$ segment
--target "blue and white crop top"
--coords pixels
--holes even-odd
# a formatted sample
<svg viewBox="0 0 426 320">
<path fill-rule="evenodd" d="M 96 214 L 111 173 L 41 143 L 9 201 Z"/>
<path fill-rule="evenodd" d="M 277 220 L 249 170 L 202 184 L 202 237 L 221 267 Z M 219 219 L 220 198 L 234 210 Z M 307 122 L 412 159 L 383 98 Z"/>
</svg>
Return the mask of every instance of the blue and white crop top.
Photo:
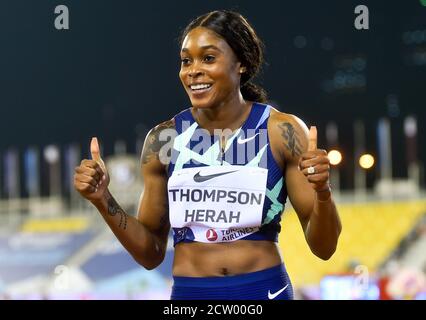
<svg viewBox="0 0 426 320">
<path fill-rule="evenodd" d="M 174 140 L 168 172 L 169 219 L 173 230 L 174 243 L 195 241 L 209 243 L 227 242 L 239 240 L 267 240 L 277 242 L 280 229 L 280 220 L 287 194 L 282 171 L 276 162 L 271 151 L 267 129 L 271 106 L 258 103 L 254 103 L 247 119 L 240 128 L 231 133 L 223 149 L 220 144 L 220 134 L 211 135 L 207 130 L 200 128 L 188 108 L 174 117 L 177 134 Z"/>
</svg>

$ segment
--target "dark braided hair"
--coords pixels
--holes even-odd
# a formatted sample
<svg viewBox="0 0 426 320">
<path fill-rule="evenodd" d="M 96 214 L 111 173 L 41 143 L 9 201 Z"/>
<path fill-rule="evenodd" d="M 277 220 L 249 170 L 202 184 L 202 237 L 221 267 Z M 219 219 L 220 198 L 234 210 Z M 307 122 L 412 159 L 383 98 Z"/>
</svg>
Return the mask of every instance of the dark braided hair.
<svg viewBox="0 0 426 320">
<path fill-rule="evenodd" d="M 241 75 L 241 92 L 244 99 L 257 102 L 264 103 L 267 101 L 267 94 L 265 90 L 251 81 L 259 72 L 263 63 L 263 43 L 258 37 L 254 30 L 244 17 L 240 14 L 236 12 L 224 10 L 219 10 L 208 13 L 198 17 L 189 24 L 184 30 L 179 43 L 182 45 L 184 39 L 189 32 L 197 27 L 204 27 L 213 31 L 225 40 L 235 53 L 242 66 L 247 70 Z"/>
</svg>

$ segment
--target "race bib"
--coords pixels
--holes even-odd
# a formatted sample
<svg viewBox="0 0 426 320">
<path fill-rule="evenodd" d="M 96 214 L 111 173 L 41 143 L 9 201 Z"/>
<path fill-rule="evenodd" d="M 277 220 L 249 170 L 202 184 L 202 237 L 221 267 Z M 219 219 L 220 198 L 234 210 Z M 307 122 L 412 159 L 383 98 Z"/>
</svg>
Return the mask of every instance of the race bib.
<svg viewBox="0 0 426 320">
<path fill-rule="evenodd" d="M 172 228 L 190 228 L 196 241 L 203 242 L 225 242 L 237 240 L 257 231 L 261 225 L 267 178 L 267 169 L 256 167 L 238 166 L 230 165 L 228 166 L 214 166 L 182 169 L 174 172 L 168 181 L 168 190 L 170 221 Z"/>
</svg>

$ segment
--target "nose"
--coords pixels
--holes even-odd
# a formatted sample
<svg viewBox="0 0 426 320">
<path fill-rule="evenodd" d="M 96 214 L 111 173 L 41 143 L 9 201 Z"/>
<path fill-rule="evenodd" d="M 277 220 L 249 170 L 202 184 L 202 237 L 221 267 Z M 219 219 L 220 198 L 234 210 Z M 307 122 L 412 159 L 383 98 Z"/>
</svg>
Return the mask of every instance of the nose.
<svg viewBox="0 0 426 320">
<path fill-rule="evenodd" d="M 200 70 L 191 70 L 188 75 L 189 75 L 190 78 L 195 78 L 200 76 L 204 73 Z"/>
<path fill-rule="evenodd" d="M 200 67 L 199 67 L 198 63 L 194 62 L 191 67 L 189 71 L 188 76 L 191 78 L 195 78 L 200 76 L 204 74 L 204 73 Z"/>
</svg>

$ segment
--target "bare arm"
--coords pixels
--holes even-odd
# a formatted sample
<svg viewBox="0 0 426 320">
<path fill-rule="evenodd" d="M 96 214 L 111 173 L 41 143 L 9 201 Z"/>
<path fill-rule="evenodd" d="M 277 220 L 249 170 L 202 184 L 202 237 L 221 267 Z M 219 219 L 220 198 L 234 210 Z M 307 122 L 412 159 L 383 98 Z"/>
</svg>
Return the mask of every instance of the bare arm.
<svg viewBox="0 0 426 320">
<path fill-rule="evenodd" d="M 81 165 L 76 170 L 75 182 L 76 188 L 80 193 L 94 204 L 117 238 L 136 261 L 147 269 L 152 269 L 156 267 L 163 261 L 166 251 L 168 234 L 170 227 L 168 216 L 167 181 L 165 166 L 160 160 L 158 154 L 164 142 L 159 140 L 159 135 L 162 130 L 173 126 L 173 121 L 168 121 L 157 126 L 148 133 L 141 156 L 141 172 L 144 177 L 144 192 L 141 197 L 137 217 L 127 214 L 120 206 L 107 189 L 109 181 L 108 174 L 102 160 L 85 160 L 85 166 Z M 86 176 L 90 173 L 95 173 L 90 179 Z M 93 165 L 94 172 L 86 168 Z M 102 181 L 102 175 L 106 175 L 106 179 Z"/>
<path fill-rule="evenodd" d="M 321 259 L 328 260 L 335 252 L 341 229 L 341 222 L 329 186 L 329 161 L 325 150 L 318 150 L 313 140 L 309 141 L 307 127 L 300 119 L 288 114 L 277 113 L 271 123 L 276 137 L 280 137 L 280 141 L 276 138 L 276 145 L 280 155 L 285 161 L 285 170 L 284 174 L 289 198 L 297 214 L 304 232 L 305 237 L 312 252 Z M 309 174 L 307 169 L 310 165 L 315 167 L 315 174 Z"/>
</svg>

